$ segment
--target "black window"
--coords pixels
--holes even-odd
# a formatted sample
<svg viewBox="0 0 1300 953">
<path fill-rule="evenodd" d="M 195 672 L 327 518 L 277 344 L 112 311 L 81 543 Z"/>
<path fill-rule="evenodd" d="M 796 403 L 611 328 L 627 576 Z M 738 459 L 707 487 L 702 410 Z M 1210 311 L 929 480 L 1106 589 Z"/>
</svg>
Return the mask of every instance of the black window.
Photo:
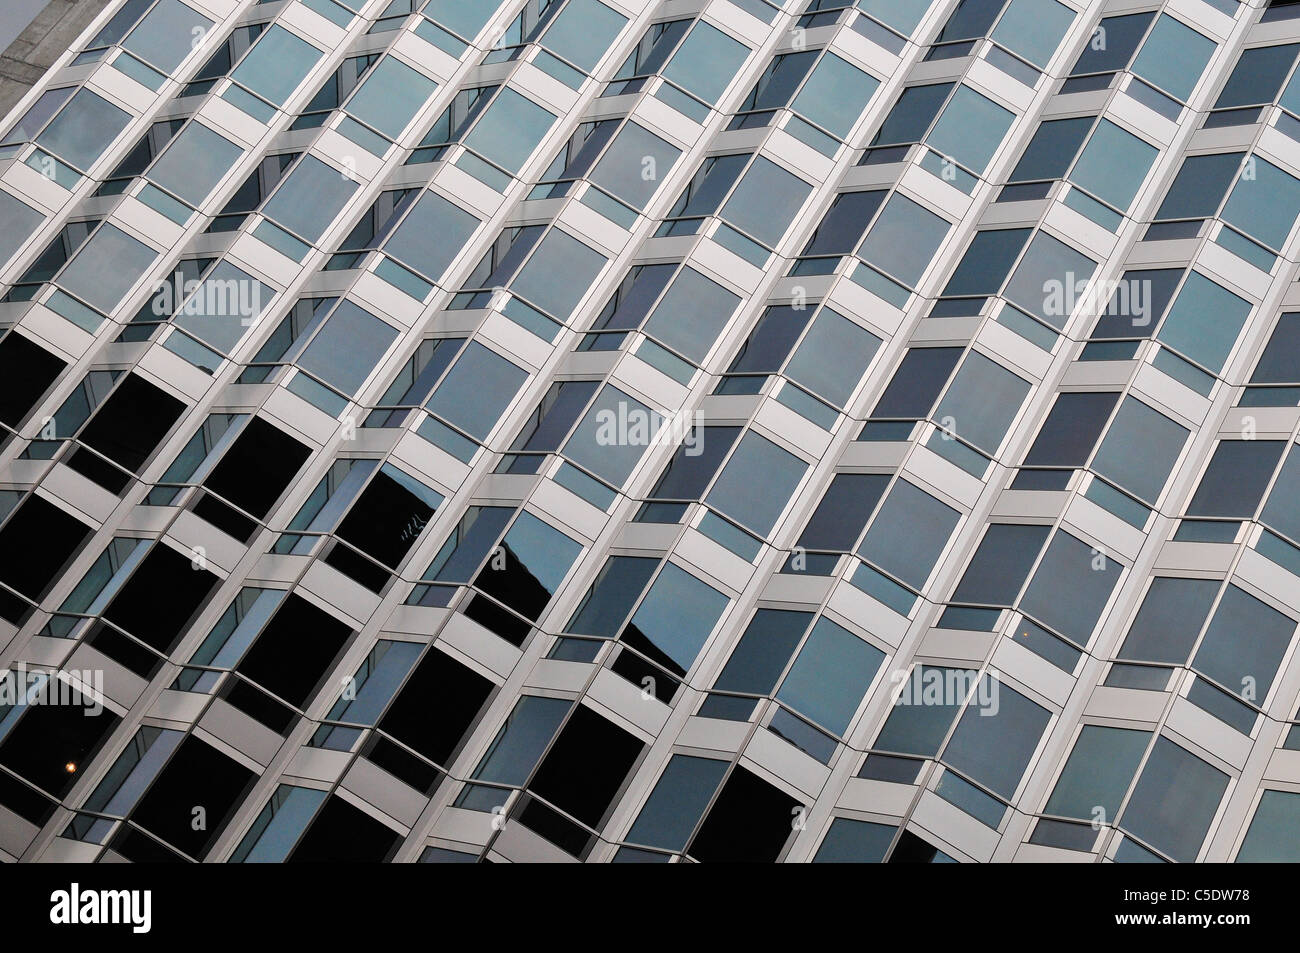
<svg viewBox="0 0 1300 953">
<path fill-rule="evenodd" d="M 16 430 L 27 415 L 67 366 L 65 362 L 21 334 L 11 332 L 0 341 L 0 422 Z"/>
</svg>

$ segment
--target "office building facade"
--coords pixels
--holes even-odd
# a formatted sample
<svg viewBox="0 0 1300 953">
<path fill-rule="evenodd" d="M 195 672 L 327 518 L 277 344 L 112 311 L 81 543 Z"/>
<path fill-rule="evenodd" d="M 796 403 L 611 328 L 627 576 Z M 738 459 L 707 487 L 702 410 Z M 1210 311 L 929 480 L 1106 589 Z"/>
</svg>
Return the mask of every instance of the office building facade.
<svg viewBox="0 0 1300 953">
<path fill-rule="evenodd" d="M 1188 0 L 112 0 L 0 124 L 0 825 L 0 853 L 17 861 L 768 862 L 1300 860 L 1300 350 L 1300 4 Z"/>
</svg>

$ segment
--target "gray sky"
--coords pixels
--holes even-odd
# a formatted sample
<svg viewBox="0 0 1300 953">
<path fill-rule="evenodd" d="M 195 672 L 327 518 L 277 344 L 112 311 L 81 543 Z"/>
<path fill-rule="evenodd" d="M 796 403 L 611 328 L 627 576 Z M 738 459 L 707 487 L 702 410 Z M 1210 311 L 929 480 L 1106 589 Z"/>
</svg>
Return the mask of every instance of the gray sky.
<svg viewBox="0 0 1300 953">
<path fill-rule="evenodd" d="M 6 49 L 47 4 L 50 0 L 3 0 L 0 4 L 0 51 Z"/>
</svg>

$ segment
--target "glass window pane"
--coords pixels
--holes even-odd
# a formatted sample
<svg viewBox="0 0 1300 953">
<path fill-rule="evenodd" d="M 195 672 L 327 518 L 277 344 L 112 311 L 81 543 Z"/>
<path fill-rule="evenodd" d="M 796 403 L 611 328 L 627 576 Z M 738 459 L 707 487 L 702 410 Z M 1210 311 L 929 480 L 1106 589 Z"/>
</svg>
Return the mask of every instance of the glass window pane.
<svg viewBox="0 0 1300 953">
<path fill-rule="evenodd" d="M 1160 150 L 1104 118 L 1098 125 L 1070 175 L 1070 180 L 1121 211 L 1127 211 L 1139 188 Z"/>
<path fill-rule="evenodd" d="M 628 122 L 620 130 L 590 175 L 591 181 L 640 211 L 676 163 L 682 152 L 660 137 L 649 132 L 635 122 Z"/>
<path fill-rule="evenodd" d="M 1273 249 L 1282 249 L 1295 221 L 1296 209 L 1300 207 L 1300 181 L 1268 162 L 1256 156 L 1250 157 L 1222 212 L 1222 218 Z"/>
<path fill-rule="evenodd" d="M 920 665 L 913 667 L 872 749 L 931 757 L 935 755 L 957 713 L 976 684 L 978 672 L 974 670 Z"/>
<path fill-rule="evenodd" d="M 814 627 L 777 693 L 776 698 L 837 735 L 844 733 L 865 692 L 874 679 L 884 656 L 880 650 L 828 619 L 822 617 Z"/>
<path fill-rule="evenodd" d="M 528 695 L 523 695 L 517 703 L 473 775 L 475 780 L 511 785 L 523 785 L 573 703 L 568 700 Z"/>
<path fill-rule="evenodd" d="M 1048 537 L 1051 528 L 1046 526 L 998 523 L 991 525 L 980 543 L 952 597 L 951 601 L 996 606 L 1009 606 L 1013 604 Z"/>
<path fill-rule="evenodd" d="M 983 174 L 1015 117 L 1014 113 L 995 103 L 963 84 L 956 92 L 926 140 L 928 145 L 937 152 L 979 175 Z"/>
<path fill-rule="evenodd" d="M 995 452 L 1030 389 L 1029 383 L 983 355 L 972 350 L 961 367 L 935 413 L 935 418 L 942 423 L 947 417 L 952 419 L 944 425 L 959 437 L 990 453 Z"/>
<path fill-rule="evenodd" d="M 538 620 L 582 549 L 581 544 L 526 511 L 521 513 L 501 542 L 499 552 L 503 558 L 492 558 L 482 569 L 474 582 L 477 587 L 534 622 Z"/>
<path fill-rule="evenodd" d="M 756 612 L 713 686 L 716 690 L 762 695 L 770 694 L 812 620 L 812 613 L 760 608 Z"/>
<path fill-rule="evenodd" d="M 1289 44 L 1277 46 L 1267 46 L 1244 50 L 1215 104 L 1215 109 L 1271 103 L 1275 101 L 1295 61 L 1300 45 Z"/>
<path fill-rule="evenodd" d="M 857 6 L 882 22 L 905 34 L 910 35 L 930 7 L 932 0 L 858 0 Z"/>
<path fill-rule="evenodd" d="M 873 411 L 872 417 L 918 419 L 928 417 L 962 353 L 962 348 L 912 348 L 908 350 Z"/>
<path fill-rule="evenodd" d="M 1187 509 L 1188 516 L 1253 518 L 1286 445 L 1280 441 L 1225 440 L 1220 442 Z"/>
<path fill-rule="evenodd" d="M 464 139 L 464 144 L 498 166 L 516 175 L 556 120 L 557 116 L 506 86 L 499 93 Z"/>
<path fill-rule="evenodd" d="M 735 76 L 740 66 L 751 51 L 748 47 L 705 22 L 699 20 L 663 70 L 663 76 L 697 97 L 712 105 Z"/>
<path fill-rule="evenodd" d="M 564 631 L 614 639 L 659 564 L 659 558 L 622 556 L 610 556 Z"/>
<path fill-rule="evenodd" d="M 1156 220 L 1204 218 L 1216 214 L 1230 185 L 1234 182 L 1242 166 L 1244 153 L 1218 153 L 1188 157 L 1184 160 L 1156 215 Z"/>
<path fill-rule="evenodd" d="M 141 21 L 123 43 L 123 47 L 169 75 L 193 49 L 213 25 L 213 21 L 178 0 L 161 0 Z"/>
<path fill-rule="evenodd" d="M 1268 500 L 1260 517 L 1262 522 L 1295 540 L 1300 540 L 1300 453 L 1293 444 L 1290 453 L 1269 495 Z"/>
<path fill-rule="evenodd" d="M 1166 14 L 1162 13 L 1132 65 L 1133 72 L 1184 102 L 1188 99 L 1216 47 L 1213 41 Z"/>
<path fill-rule="evenodd" d="M 232 79 L 277 106 L 282 106 L 323 55 L 320 50 L 274 23 L 261 37 L 231 74 Z"/>
<path fill-rule="evenodd" d="M 297 362 L 303 368 L 348 396 L 352 396 L 369 375 L 398 334 L 396 330 L 349 300 L 344 300 L 324 324 Z"/>
<path fill-rule="evenodd" d="M 1024 466 L 1057 466 L 1080 467 L 1088 460 L 1119 396 L 1115 393 L 1066 392 L 1059 395 L 1038 436 L 1025 459 Z"/>
<path fill-rule="evenodd" d="M 433 192 L 426 192 L 383 244 L 384 251 L 435 282 L 440 281 L 446 268 L 481 223 L 475 216 Z"/>
<path fill-rule="evenodd" d="M 1249 701 L 1260 704 L 1266 699 L 1281 660 L 1289 645 L 1296 626 L 1295 621 L 1233 585 L 1229 584 L 1192 662 L 1192 667 Z"/>
<path fill-rule="evenodd" d="M 761 156 L 750 166 L 721 212 L 721 217 L 738 228 L 771 247 L 777 244 L 812 190 L 811 185 Z"/>
<path fill-rule="evenodd" d="M 1121 819 L 1123 828 L 1167 854 L 1177 862 L 1191 862 L 1195 860 L 1229 780 L 1228 776 L 1164 737 L 1159 737 Z"/>
<path fill-rule="evenodd" d="M 1044 810 L 1046 814 L 1110 823 L 1115 819 L 1121 802 L 1131 783 L 1151 737 L 1151 732 L 1092 725 L 1084 725 Z"/>
<path fill-rule="evenodd" d="M 29 238 L 44 219 L 41 213 L 15 198 L 7 192 L 0 191 L 0 268 L 4 265 L 22 243 Z"/>
<path fill-rule="evenodd" d="M 1157 501 L 1190 433 L 1186 429 L 1133 397 L 1126 397 L 1101 443 L 1092 466 L 1096 472 L 1150 503 Z"/>
<path fill-rule="evenodd" d="M 1154 14 L 1150 12 L 1108 17 L 1103 19 L 1082 52 L 1071 73 L 1075 75 L 1115 71 L 1127 68 L 1138 45 L 1146 33 Z"/>
<path fill-rule="evenodd" d="M 1076 16 L 1073 10 L 1053 0 L 1013 0 L 993 31 L 991 38 L 1024 58 L 1041 69 L 1045 67 Z"/>
<path fill-rule="evenodd" d="M 567 319 L 580 298 L 585 294 L 607 261 L 605 257 L 558 228 L 551 228 L 523 268 L 509 285 L 511 291 L 562 321 Z"/>
<path fill-rule="evenodd" d="M 1005 798 L 1012 796 L 1051 716 L 1051 712 L 986 674 L 982 679 L 977 694 L 967 707 L 942 755 L 943 761 Z"/>
<path fill-rule="evenodd" d="M 662 420 L 643 404 L 614 387 L 606 384 L 562 450 L 566 456 L 616 486 L 622 486 L 650 444 L 657 436 Z"/>
<path fill-rule="evenodd" d="M 159 255 L 153 249 L 110 224 L 105 224 L 98 230 L 71 260 L 58 279 L 59 285 L 105 314 L 111 313 L 123 296 L 150 267 Z"/>
<path fill-rule="evenodd" d="M 1181 290 L 1157 336 L 1159 340 L 1216 373 L 1221 370 L 1252 308 L 1250 303 L 1196 272 L 1192 272 Z"/>
<path fill-rule="evenodd" d="M 996 229 L 977 232 L 967 249 L 957 269 L 943 291 L 943 296 L 988 295 L 997 293 L 1029 238 L 1032 229 Z"/>
<path fill-rule="evenodd" d="M 174 323 L 188 330 L 201 340 L 224 353 L 229 353 L 255 323 L 276 292 L 226 260 L 215 267 L 176 314 Z"/>
<path fill-rule="evenodd" d="M 1282 314 L 1251 377 L 1251 383 L 1300 383 L 1300 311 Z"/>
<path fill-rule="evenodd" d="M 312 155 L 305 155 L 267 203 L 263 211 L 266 216 L 311 243 L 316 242 L 333 223 L 338 213 L 358 189 L 358 184 L 342 173 Z"/>
<path fill-rule="evenodd" d="M 496 11 L 493 8 L 476 0 L 429 0 L 422 12 L 444 26 L 448 27 L 464 38 L 472 40 Z"/>
<path fill-rule="evenodd" d="M 741 433 L 740 427 L 696 426 L 688 433 L 651 491 L 650 499 L 698 500 Z"/>
<path fill-rule="evenodd" d="M 846 137 L 859 116 L 880 85 L 874 77 L 830 53 L 821 58 L 791 106 L 796 112 L 840 138 Z"/>
<path fill-rule="evenodd" d="M 889 475 L 840 473 L 836 475 L 802 533 L 798 545 L 806 549 L 848 552 L 860 535 L 889 482 Z"/>
<path fill-rule="evenodd" d="M 915 588 L 920 588 L 925 582 L 961 516 L 959 512 L 905 481 L 901 480 L 895 484 L 882 504 L 859 550 L 860 555 Z"/>
<path fill-rule="evenodd" d="M 477 439 L 482 440 L 499 421 L 500 414 L 513 398 L 528 376 L 526 371 L 476 341 L 471 341 L 425 405 L 428 409 Z"/>
<path fill-rule="evenodd" d="M 596 0 L 570 0 L 549 25 L 541 39 L 542 45 L 588 73 L 612 45 L 627 22 L 627 18 Z"/>
<path fill-rule="evenodd" d="M 721 331 L 730 320 L 740 302 L 740 298 L 690 267 L 685 267 L 680 271 L 644 326 L 645 332 L 695 362 L 701 361 L 712 347 Z"/>
<path fill-rule="evenodd" d="M 785 368 L 785 375 L 838 407 L 843 407 L 882 343 L 880 338 L 829 308 L 822 308 Z"/>
<path fill-rule="evenodd" d="M 1023 610 L 1081 646 L 1086 645 L 1124 567 L 1113 558 L 1096 552 L 1089 545 L 1062 531 L 1057 531 L 1021 602 Z"/>
<path fill-rule="evenodd" d="M 807 463 L 755 433 L 749 431 L 744 437 L 706 497 L 706 502 L 734 520 L 763 536 L 767 535 L 787 505 L 791 494 L 807 470 Z"/>
<path fill-rule="evenodd" d="M 1155 577 L 1132 624 L 1118 657 L 1124 659 L 1185 665 L 1221 585 L 1221 581 L 1173 577 Z"/>
<path fill-rule="evenodd" d="M 349 101 L 346 108 L 349 113 L 390 138 L 398 136 L 437 87 L 434 81 L 392 56 L 388 56 L 376 65 Z"/>
<path fill-rule="evenodd" d="M 803 250 L 800 256 L 833 255 L 846 255 L 852 253 L 863 236 L 863 232 L 888 193 L 883 190 L 846 192 L 838 195 Z"/>
<path fill-rule="evenodd" d="M 935 252 L 949 232 L 949 221 L 896 192 L 887 203 L 857 252 L 866 261 L 912 287 L 930 264 Z"/>
<path fill-rule="evenodd" d="M 1007 298 L 1058 329 L 1064 328 L 1078 302 L 1080 289 L 1090 280 L 1096 269 L 1096 262 L 1052 236 L 1040 231 L 1034 238 L 1003 293 Z"/>
<path fill-rule="evenodd" d="M 133 117 L 128 113 L 87 89 L 83 88 L 78 90 L 53 120 L 37 138 L 37 144 L 80 170 L 87 170 L 103 153 L 108 146 L 126 127 Z"/>
<path fill-rule="evenodd" d="M 727 597 L 671 563 L 666 565 L 637 610 L 621 637 L 624 641 L 658 661 L 680 676 L 688 671 L 729 601 Z"/>
<path fill-rule="evenodd" d="M 953 82 L 906 87 L 882 124 L 880 129 L 871 142 L 871 146 L 918 142 L 924 137 L 953 88 Z"/>
<path fill-rule="evenodd" d="M 814 863 L 882 863 L 897 830 L 894 826 L 840 817 L 834 819 L 813 860 Z"/>
<path fill-rule="evenodd" d="M 1092 117 L 1073 118 L 1045 121 L 1041 123 L 1008 180 L 1014 182 L 1061 178 L 1065 175 L 1078 152 L 1094 121 Z"/>
<path fill-rule="evenodd" d="M 672 850 L 683 849 L 719 784 L 729 762 L 674 754 L 625 838 L 628 842 Z"/>
<path fill-rule="evenodd" d="M 230 170 L 244 152 L 240 147 L 198 122 L 190 122 L 168 146 L 149 171 L 149 179 L 196 208 L 206 199 L 216 185 Z"/>
<path fill-rule="evenodd" d="M 1265 790 L 1260 800 L 1241 848 L 1236 857 L 1237 863 L 1294 863 L 1300 860 L 1300 793 L 1275 790 Z"/>
</svg>

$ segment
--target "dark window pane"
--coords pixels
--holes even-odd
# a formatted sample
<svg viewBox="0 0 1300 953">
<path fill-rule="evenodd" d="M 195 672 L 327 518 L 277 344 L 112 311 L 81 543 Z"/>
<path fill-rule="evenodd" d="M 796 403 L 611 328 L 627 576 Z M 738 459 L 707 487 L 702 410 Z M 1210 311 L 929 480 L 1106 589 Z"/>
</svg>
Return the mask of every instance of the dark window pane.
<svg viewBox="0 0 1300 953">
<path fill-rule="evenodd" d="M 1062 178 L 1070 167 L 1094 121 L 1093 116 L 1066 119 L 1043 121 L 1007 181 L 1016 182 Z"/>
<path fill-rule="evenodd" d="M 1157 742 L 1121 819 L 1122 827 L 1179 862 L 1194 862 L 1229 780 L 1228 776 L 1162 736 Z"/>
<path fill-rule="evenodd" d="M 742 767 L 736 767 L 724 785 L 687 853 L 700 861 L 726 863 L 770 863 L 777 861 L 792 831 L 792 819 L 799 802 Z"/>
<path fill-rule="evenodd" d="M 1262 704 L 1267 696 L 1281 660 L 1289 645 L 1296 626 L 1295 621 L 1233 585 L 1229 584 L 1192 662 L 1192 667 L 1248 701 Z"/>
<path fill-rule="evenodd" d="M 918 142 L 923 138 L 954 85 L 950 83 L 909 87 L 905 89 L 870 145 Z"/>
<path fill-rule="evenodd" d="M 1032 229 L 1002 229 L 979 231 L 968 247 L 957 269 L 944 289 L 943 296 L 986 295 L 996 294 L 1030 236 Z"/>
<path fill-rule="evenodd" d="M 713 795 L 728 765 L 723 761 L 674 754 L 626 837 L 627 842 L 681 851 Z"/>
<path fill-rule="evenodd" d="M 713 687 L 720 691 L 730 691 L 761 695 L 770 694 L 813 617 L 811 613 L 771 609 L 758 609 Z"/>
<path fill-rule="evenodd" d="M 1126 68 L 1144 35 L 1154 15 L 1148 12 L 1129 15 L 1109 17 L 1103 19 L 1071 71 L 1071 75 L 1113 71 Z"/>
<path fill-rule="evenodd" d="M 1251 383 L 1300 383 L 1300 312 L 1282 314 L 1251 377 Z"/>
<path fill-rule="evenodd" d="M 36 601 L 41 599 L 56 582 L 63 569 L 92 532 L 89 526 L 34 493 L 24 500 L 0 531 L 0 581 Z"/>
<path fill-rule="evenodd" d="M 1210 217 L 1215 214 L 1241 167 L 1244 153 L 1229 153 L 1193 156 L 1185 160 L 1156 215 L 1155 220 Z"/>
<path fill-rule="evenodd" d="M 840 817 L 834 819 L 813 860 L 814 863 L 882 863 L 897 830 L 894 826 Z"/>
<path fill-rule="evenodd" d="M 1151 732 L 1092 725 L 1085 725 L 1081 732 L 1045 808 L 1043 813 L 1091 820 L 1097 817 L 1096 808 L 1102 809 L 1101 823 L 1108 823 L 1114 820 L 1122 799 L 1131 783 L 1151 736 Z"/>
<path fill-rule="evenodd" d="M 1094 551 L 1089 545 L 1064 532 L 1058 532 L 1053 539 L 1022 600 L 1021 607 L 1029 614 L 1050 626 L 1079 645 L 1085 645 L 1124 567 L 1111 557 Z"/>
<path fill-rule="evenodd" d="M 596 635 L 613 639 L 660 562 L 658 558 L 622 556 L 611 556 L 599 573 L 565 630 L 572 633 Z"/>
<path fill-rule="evenodd" d="M 939 394 L 943 389 L 962 353 L 962 348 L 911 348 L 906 353 L 903 360 L 877 403 L 872 416 L 878 418 L 899 418 L 920 419 L 929 415 Z"/>
<path fill-rule="evenodd" d="M 840 193 L 836 198 L 802 252 L 802 256 L 851 254 L 864 234 L 866 228 L 888 192 L 884 190 Z"/>
<path fill-rule="evenodd" d="M 1244 50 L 1215 104 L 1216 109 L 1229 107 L 1262 104 L 1274 102 L 1295 61 L 1300 45 L 1291 44 L 1279 46 L 1268 46 Z"/>
<path fill-rule="evenodd" d="M 954 718 L 974 686 L 978 673 L 974 670 L 918 665 L 913 668 L 880 733 L 872 747 L 876 750 L 932 757 L 936 754 Z"/>
<path fill-rule="evenodd" d="M 1184 268 L 1129 271 L 1124 273 L 1119 285 L 1090 335 L 1094 339 L 1148 338 L 1155 330 L 1173 298 L 1173 294 L 1184 273 Z"/>
<path fill-rule="evenodd" d="M 1009 606 L 1013 603 L 1045 543 L 1050 531 L 1047 526 L 992 523 L 971 560 L 952 598 L 952 602 L 973 603 L 997 606 Z"/>
<path fill-rule="evenodd" d="M 1135 618 L 1119 654 L 1119 658 L 1184 665 L 1205 621 L 1212 603 L 1221 585 L 1221 581 L 1172 577 L 1155 577 Z"/>
<path fill-rule="evenodd" d="M 848 552 L 856 542 L 889 482 L 889 476 L 882 474 L 854 474 L 842 473 L 835 476 L 799 539 L 798 546 L 806 549 Z"/>
<path fill-rule="evenodd" d="M 1068 392 L 1060 394 L 1024 461 L 1024 466 L 1057 466 L 1080 467 L 1087 461 L 1119 397 L 1119 393 L 1084 393 Z"/>
<path fill-rule="evenodd" d="M 529 789 L 591 827 L 599 824 L 644 747 L 640 740 L 583 705 L 579 705 L 542 761 Z"/>
<path fill-rule="evenodd" d="M 1012 796 L 1051 716 L 1050 712 L 999 681 L 985 676 L 975 698 L 967 708 L 943 753 L 945 762 L 1007 799 Z M 987 705 L 978 703 L 985 698 L 991 701 Z"/>
<path fill-rule="evenodd" d="M 1220 442 L 1187 509 L 1188 516 L 1233 517 L 1250 518 L 1254 516 L 1268 484 L 1286 447 L 1285 442 L 1234 440 Z"/>
</svg>

